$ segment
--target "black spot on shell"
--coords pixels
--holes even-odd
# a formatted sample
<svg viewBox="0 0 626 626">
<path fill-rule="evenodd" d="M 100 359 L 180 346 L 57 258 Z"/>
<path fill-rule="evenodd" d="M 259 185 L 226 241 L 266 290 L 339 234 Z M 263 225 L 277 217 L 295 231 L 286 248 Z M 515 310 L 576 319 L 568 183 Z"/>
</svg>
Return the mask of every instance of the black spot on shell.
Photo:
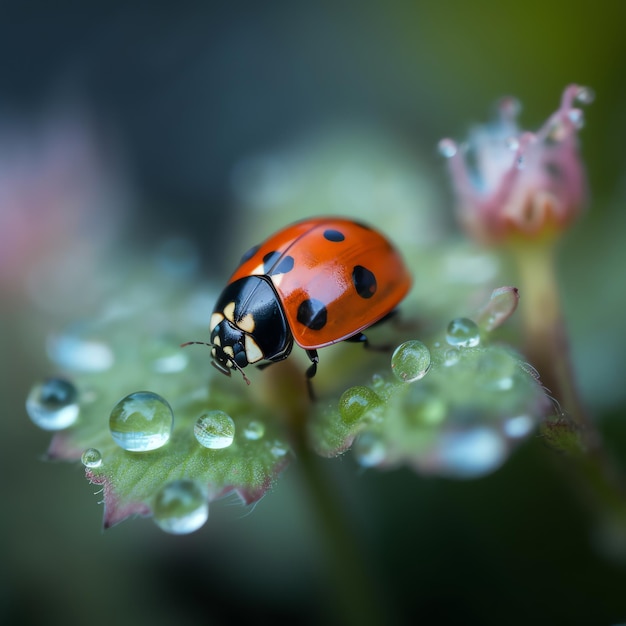
<svg viewBox="0 0 626 626">
<path fill-rule="evenodd" d="M 260 247 L 260 244 L 259 244 L 252 247 L 246 252 L 243 254 L 240 260 L 240 265 L 251 259 L 258 251 Z"/>
<path fill-rule="evenodd" d="M 320 330 L 327 324 L 327 311 L 325 305 L 320 301 L 312 298 L 302 301 L 298 307 L 297 320 L 302 324 L 312 330 Z"/>
<path fill-rule="evenodd" d="M 358 265 L 353 268 L 352 277 L 353 283 L 358 295 L 365 299 L 371 298 L 375 293 L 377 289 L 377 283 L 375 275 L 369 270 L 363 266 Z"/>
<path fill-rule="evenodd" d="M 333 229 L 326 229 L 323 234 L 324 238 L 329 241 L 334 242 L 339 242 L 344 241 L 345 237 L 343 233 L 337 230 Z"/>
<path fill-rule="evenodd" d="M 264 269 L 264 273 L 274 275 L 287 273 L 293 269 L 295 263 L 293 257 L 287 255 L 281 258 L 281 253 L 277 251 L 273 251 L 263 256 Z"/>
</svg>

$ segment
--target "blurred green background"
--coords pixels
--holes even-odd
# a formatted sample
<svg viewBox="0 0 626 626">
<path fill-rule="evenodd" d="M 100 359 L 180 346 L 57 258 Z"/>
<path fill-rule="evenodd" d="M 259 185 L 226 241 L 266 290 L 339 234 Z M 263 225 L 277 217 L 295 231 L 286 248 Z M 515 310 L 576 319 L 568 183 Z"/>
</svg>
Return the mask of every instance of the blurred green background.
<svg viewBox="0 0 626 626">
<path fill-rule="evenodd" d="M 67 623 L 232 624 L 252 619 L 309 624 L 323 622 L 334 609 L 320 538 L 296 469 L 289 469 L 275 489 L 250 512 L 229 503 L 213 507 L 209 524 L 189 537 L 169 537 L 145 520 L 129 521 L 103 534 L 100 530 L 101 510 L 80 466 L 40 462 L 50 437 L 29 423 L 22 405 L 32 382 L 49 372 L 45 354 L 45 336 L 95 303 L 86 296 L 108 255 L 148 250 L 171 234 L 192 238 L 200 248 L 205 273 L 225 277 L 263 215 L 252 210 L 262 189 L 270 205 L 291 183 L 272 170 L 274 154 L 303 159 L 340 144 L 344 154 L 381 147 L 423 167 L 424 193 L 446 228 L 452 223 L 452 195 L 436 144 L 444 135 L 462 139 L 471 123 L 484 121 L 494 100 L 509 93 L 523 100 L 522 122 L 533 130 L 556 108 L 563 87 L 572 82 L 591 86 L 597 95 L 581 137 L 591 188 L 590 210 L 564 241 L 560 262 L 573 353 L 585 395 L 619 464 L 626 453 L 624 370 L 624 231 L 626 107 L 626 8 L 618 2 L 414 2 L 391 0 L 384 3 L 211 2 L 71 4 L 3 3 L 0 7 L 0 238 L 2 324 L 0 328 L 1 380 L 0 460 L 4 494 L 0 522 L 0 623 L 13 624 Z M 407 470 L 363 473 L 348 457 L 324 464 L 397 614 L 389 623 L 610 625 L 626 621 L 626 549 L 601 527 L 566 462 L 535 438 L 526 443 L 500 472 L 477 481 L 459 482 L 420 477 Z M 322 189 L 302 211 L 338 212 Z"/>
</svg>

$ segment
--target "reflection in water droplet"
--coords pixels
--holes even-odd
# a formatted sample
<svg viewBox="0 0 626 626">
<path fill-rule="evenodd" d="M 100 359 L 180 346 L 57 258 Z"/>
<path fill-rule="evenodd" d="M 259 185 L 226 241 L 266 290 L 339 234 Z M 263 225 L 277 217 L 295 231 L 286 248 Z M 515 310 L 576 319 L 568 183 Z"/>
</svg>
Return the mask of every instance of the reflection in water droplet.
<svg viewBox="0 0 626 626">
<path fill-rule="evenodd" d="M 31 420 L 39 427 L 45 430 L 55 431 L 67 428 L 75 423 L 79 414 L 78 394 L 75 386 L 69 381 L 59 378 L 50 378 L 33 386 L 26 400 L 26 410 Z"/>
<path fill-rule="evenodd" d="M 381 404 L 381 399 L 374 391 L 364 386 L 356 386 L 346 390 L 339 399 L 339 410 L 342 421 L 347 425 L 352 425 L 357 423 L 373 408 Z"/>
<path fill-rule="evenodd" d="M 154 392 L 143 391 L 130 394 L 118 402 L 111 412 L 109 423 L 111 435 L 116 443 L 125 450 L 136 452 L 142 452 L 158 449 L 167 443 L 172 432 L 174 417 L 172 409 L 166 400 Z"/>
<path fill-rule="evenodd" d="M 472 478 L 484 475 L 498 468 L 505 460 L 508 450 L 507 446 L 501 436 L 492 429 L 484 427 L 478 427 L 467 430 L 442 434 L 437 455 L 438 471 L 444 474 L 461 478 Z"/>
<path fill-rule="evenodd" d="M 373 433 L 369 432 L 365 432 L 358 437 L 355 442 L 353 448 L 354 454 L 357 461 L 362 467 L 374 467 L 379 465 L 384 461 L 386 454 L 385 446 L 381 439 Z"/>
<path fill-rule="evenodd" d="M 209 512 L 208 499 L 205 491 L 197 482 L 186 479 L 180 479 L 166 485 L 160 490 L 155 499 L 153 509 L 153 520 L 164 531 L 173 534 L 188 534 L 197 530 L 204 525 L 208 518 Z"/>
<path fill-rule="evenodd" d="M 96 468 L 102 466 L 102 456 L 99 450 L 94 448 L 89 448 L 84 451 L 81 457 L 81 461 L 84 466 L 88 468 Z"/>
<path fill-rule="evenodd" d="M 479 345 L 480 341 L 480 332 L 478 327 L 475 322 L 467 318 L 458 318 L 451 321 L 447 328 L 446 339 L 449 345 L 460 347 L 474 347 Z"/>
<path fill-rule="evenodd" d="M 229 447 L 233 442 L 235 434 L 235 424 L 231 417 L 223 411 L 219 410 L 212 410 L 205 413 L 198 418 L 194 427 L 194 434 L 196 439 L 203 447 L 211 449 L 221 449 Z"/>
<path fill-rule="evenodd" d="M 244 437 L 249 440 L 254 441 L 261 439 L 264 435 L 265 431 L 265 427 L 263 423 L 259 421 L 253 420 L 248 423 L 244 429 L 243 432 Z"/>
<path fill-rule="evenodd" d="M 403 343 L 397 347 L 392 356 L 391 361 L 391 366 L 394 374 L 399 380 L 409 383 L 417 381 L 423 378 L 429 370 L 431 362 L 431 355 L 429 350 L 422 342 L 415 340 L 411 340 Z"/>
<path fill-rule="evenodd" d="M 457 144 L 453 140 L 448 138 L 444 138 L 438 142 L 438 150 L 441 155 L 446 158 L 452 158 L 457 154 L 458 148 Z"/>
<path fill-rule="evenodd" d="M 58 335 L 53 335 L 48 338 L 47 345 L 47 351 L 51 360 L 59 366 L 65 369 L 81 372 L 101 372 L 110 369 L 114 362 L 114 356 L 111 347 L 102 341 L 84 336 L 84 331 L 79 329 L 75 332 L 68 332 Z"/>
</svg>

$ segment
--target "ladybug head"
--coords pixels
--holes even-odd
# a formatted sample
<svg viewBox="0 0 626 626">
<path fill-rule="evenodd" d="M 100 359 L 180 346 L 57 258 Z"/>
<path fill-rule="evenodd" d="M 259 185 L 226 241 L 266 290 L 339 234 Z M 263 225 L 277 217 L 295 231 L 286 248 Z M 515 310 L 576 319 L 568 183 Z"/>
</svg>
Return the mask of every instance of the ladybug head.
<svg viewBox="0 0 626 626">
<path fill-rule="evenodd" d="M 217 312 L 212 315 L 210 330 L 211 330 L 211 340 L 212 366 L 229 377 L 233 368 L 240 371 L 247 384 L 250 382 L 242 370 L 250 363 L 247 351 L 252 338 L 221 314 Z M 258 355 L 256 360 L 260 359 Z"/>
</svg>

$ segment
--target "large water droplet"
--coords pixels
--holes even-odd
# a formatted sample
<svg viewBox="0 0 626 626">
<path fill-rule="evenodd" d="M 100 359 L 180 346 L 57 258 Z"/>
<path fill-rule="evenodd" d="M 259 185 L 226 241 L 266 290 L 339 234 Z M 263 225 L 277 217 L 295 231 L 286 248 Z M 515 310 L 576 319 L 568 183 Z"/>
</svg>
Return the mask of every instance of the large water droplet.
<svg viewBox="0 0 626 626">
<path fill-rule="evenodd" d="M 455 156 L 458 152 L 458 148 L 457 144 L 453 140 L 448 138 L 444 138 L 438 142 L 438 150 L 441 155 L 446 158 L 451 158 Z"/>
<path fill-rule="evenodd" d="M 474 347 L 480 344 L 480 332 L 476 323 L 468 318 L 458 318 L 451 321 L 447 328 L 446 339 L 449 344 L 456 347 Z"/>
<path fill-rule="evenodd" d="M 391 367 L 396 377 L 400 380 L 408 383 L 417 381 L 424 377 L 430 368 L 431 360 L 431 355 L 429 350 L 422 342 L 415 340 L 411 340 L 403 343 L 397 347 L 392 356 L 391 361 Z"/>
<path fill-rule="evenodd" d="M 77 420 L 79 413 L 78 394 L 75 386 L 69 381 L 59 378 L 50 378 L 33 386 L 26 400 L 26 410 L 31 420 L 40 428 L 52 431 L 61 430 L 72 426 Z"/>
<path fill-rule="evenodd" d="M 84 451 L 81 457 L 81 461 L 84 466 L 88 468 L 96 468 L 102 466 L 102 455 L 98 449 L 93 448 L 89 448 Z"/>
<path fill-rule="evenodd" d="M 253 441 L 259 440 L 264 436 L 265 432 L 265 425 L 259 421 L 253 420 L 248 423 L 243 430 L 243 434 L 246 439 Z"/>
<path fill-rule="evenodd" d="M 167 443 L 172 432 L 174 417 L 173 412 L 168 402 L 157 394 L 147 391 L 142 391 L 130 394 L 118 402 L 112 411 L 109 420 L 110 432 L 115 442 L 123 449 L 134 452 L 143 452 L 158 449 Z"/>
<path fill-rule="evenodd" d="M 230 446 L 233 442 L 235 434 L 235 424 L 231 417 L 223 411 L 219 410 L 212 410 L 205 413 L 199 417 L 194 427 L 194 435 L 198 442 L 203 446 L 210 449 L 222 449 Z"/>
<path fill-rule="evenodd" d="M 365 386 L 356 386 L 346 390 L 342 395 L 339 401 L 339 410 L 342 421 L 347 425 L 352 425 L 358 422 L 373 408 L 381 404 L 381 400 L 377 393 Z"/>
<path fill-rule="evenodd" d="M 194 481 L 186 479 L 180 479 L 167 484 L 160 490 L 155 499 L 153 509 L 153 520 L 164 531 L 173 534 L 188 534 L 197 530 L 204 525 L 208 518 L 209 510 L 207 495 L 204 489 Z"/>
</svg>

